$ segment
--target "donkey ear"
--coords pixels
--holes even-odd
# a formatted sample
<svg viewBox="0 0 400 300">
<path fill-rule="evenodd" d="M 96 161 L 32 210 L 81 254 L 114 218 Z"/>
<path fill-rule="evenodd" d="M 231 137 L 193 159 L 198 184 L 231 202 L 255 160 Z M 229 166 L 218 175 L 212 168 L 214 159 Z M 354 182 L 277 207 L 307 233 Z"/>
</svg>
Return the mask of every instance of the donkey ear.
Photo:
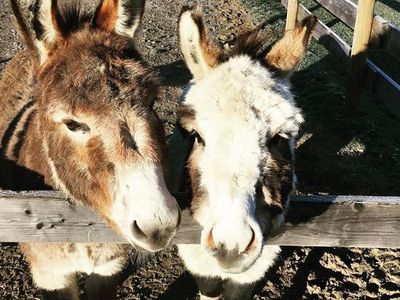
<svg viewBox="0 0 400 300">
<path fill-rule="evenodd" d="M 82 23 L 90 21 L 90 17 L 85 14 L 80 14 L 80 11 L 70 3 L 69 4 L 67 13 L 61 15 L 57 0 L 11 0 L 12 7 L 20 28 L 23 32 L 25 43 L 29 38 L 29 44 L 32 44 L 37 51 L 41 64 L 47 59 L 49 52 L 55 45 L 64 43 L 68 36 L 68 35 L 77 30 Z M 27 20 L 21 12 L 21 8 L 25 8 L 25 10 L 29 11 L 29 19 Z"/>
<path fill-rule="evenodd" d="M 178 33 L 180 50 L 184 58 L 186 64 L 190 70 L 195 80 L 200 80 L 208 72 L 219 63 L 221 55 L 221 50 L 208 41 L 207 33 L 204 25 L 202 17 L 197 10 L 187 7 L 183 7 L 178 22 Z"/>
<path fill-rule="evenodd" d="M 311 34 L 317 22 L 317 18 L 313 15 L 305 18 L 301 22 L 295 29 L 286 32 L 284 37 L 273 46 L 265 58 L 268 65 L 272 67 L 283 77 L 289 77 L 297 65 L 304 56 L 310 39 Z"/>
<path fill-rule="evenodd" d="M 96 9 L 94 20 L 94 26 L 107 32 L 112 32 L 114 31 L 122 35 L 129 37 L 133 37 L 140 24 L 144 10 L 145 0 L 103 0 Z"/>
</svg>

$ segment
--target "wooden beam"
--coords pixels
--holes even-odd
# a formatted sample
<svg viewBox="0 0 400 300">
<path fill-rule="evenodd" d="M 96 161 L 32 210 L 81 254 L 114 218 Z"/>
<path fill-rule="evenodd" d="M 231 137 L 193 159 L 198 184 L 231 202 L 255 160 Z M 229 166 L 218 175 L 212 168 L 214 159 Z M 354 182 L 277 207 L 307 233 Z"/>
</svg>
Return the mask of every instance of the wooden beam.
<svg viewBox="0 0 400 300">
<path fill-rule="evenodd" d="M 288 0 L 287 10 L 286 25 L 285 30 L 291 30 L 295 28 L 296 27 L 296 23 L 298 11 L 299 1 L 297 0 Z"/>
<path fill-rule="evenodd" d="M 383 49 L 396 58 L 400 60 L 400 29 L 376 14 L 373 19 L 369 42 L 372 46 Z M 357 13 L 357 6 L 352 0 L 314 0 L 317 2 L 352 29 L 354 30 Z"/>
<path fill-rule="evenodd" d="M 70 203 L 62 193 L 54 191 L 40 191 L 22 192 L 0 191 L 0 242 L 109 242 L 122 243 L 126 241 L 123 238 L 115 234 L 104 221 L 95 213 L 88 208 Z M 200 226 L 192 222 L 192 219 L 187 210 L 183 212 L 182 224 L 180 232 L 176 240 L 181 243 L 186 243 L 188 236 L 191 243 L 190 237 L 199 233 Z M 176 194 L 177 199 L 181 200 L 180 194 Z"/>
<path fill-rule="evenodd" d="M 316 2 L 320 4 L 338 18 L 344 23 L 351 28 L 354 29 L 357 12 L 357 5 L 351 1 L 349 0 L 315 0 Z"/>
<path fill-rule="evenodd" d="M 351 112 L 357 111 L 359 106 L 359 100 L 363 83 L 365 67 L 366 67 L 367 54 L 367 50 L 371 33 L 373 17 L 373 11 L 375 4 L 375 0 L 364 0 L 359 2 L 357 8 L 357 15 L 355 24 L 351 55 L 350 73 L 347 90 L 346 98 Z"/>
<path fill-rule="evenodd" d="M 297 198 L 294 202 L 287 217 L 288 221 L 283 228 L 282 234 L 271 240 L 272 245 L 276 243 L 280 245 L 293 246 L 305 245 L 312 246 L 345 247 L 357 247 L 400 248 L 400 238 L 397 237 L 400 229 L 400 221 L 399 217 L 400 209 L 400 197 L 369 197 L 347 196 L 313 196 Z"/>
<path fill-rule="evenodd" d="M 400 248 L 400 197 L 337 196 L 296 196 L 292 200 L 286 223 L 280 232 L 268 240 L 268 244 L 275 245 L 300 246 L 328 246 Z M 115 234 L 98 216 L 89 209 L 69 203 L 63 194 L 53 191 L 12 192 L 7 191 L 0 191 L 0 242 L 102 242 L 125 243 L 124 239 Z M 193 244 L 199 242 L 201 227 L 193 221 L 188 211 L 183 211 L 182 225 L 174 241 L 181 244 Z M 173 195 L 179 200 L 185 200 L 189 195 L 177 193 Z"/>
</svg>

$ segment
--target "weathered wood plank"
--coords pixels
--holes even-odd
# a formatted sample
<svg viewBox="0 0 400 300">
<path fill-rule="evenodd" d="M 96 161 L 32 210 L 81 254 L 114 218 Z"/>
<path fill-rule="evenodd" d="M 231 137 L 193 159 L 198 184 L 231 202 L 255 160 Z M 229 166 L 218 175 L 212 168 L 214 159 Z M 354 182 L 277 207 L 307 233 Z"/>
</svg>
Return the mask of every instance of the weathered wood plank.
<svg viewBox="0 0 400 300">
<path fill-rule="evenodd" d="M 366 198 L 359 202 L 362 199 L 352 198 L 356 201 L 343 202 L 323 203 L 295 202 L 288 215 L 288 221 L 283 228 L 283 233 L 272 239 L 270 243 L 276 243 L 280 245 L 293 246 L 305 245 L 312 246 L 345 247 L 366 247 L 389 248 L 400 248 L 400 241 L 399 237 L 400 225 L 399 212 L 400 214 L 400 198 L 394 199 L 396 204 L 383 204 L 384 199 L 373 199 L 371 204 Z"/>
<path fill-rule="evenodd" d="M 378 15 L 374 15 L 369 40 L 370 44 L 383 49 L 396 58 L 400 60 L 400 29 Z M 353 30 L 355 28 L 355 24 L 357 13 L 357 5 L 353 2 L 349 0 L 314 0 L 320 4 Z"/>
<path fill-rule="evenodd" d="M 296 24 L 297 17 L 298 11 L 299 0 L 288 0 L 287 9 L 287 13 L 285 30 L 292 30 L 295 28 Z"/>
<path fill-rule="evenodd" d="M 293 198 L 286 223 L 279 234 L 269 240 L 268 244 L 298 246 L 335 246 L 358 247 L 400 247 L 400 197 L 344 196 L 297 196 Z M 106 242 L 125 243 L 124 239 L 115 234 L 96 214 L 86 208 L 70 204 L 61 193 L 52 191 L 22 192 L 16 192 L 0 191 L 0 242 Z M 188 212 L 184 211 L 180 231 L 174 241 L 176 243 L 198 243 L 200 236 L 200 226 L 193 222 Z M 176 193 L 175 197 L 179 200 L 187 198 L 188 194 Z"/>
<path fill-rule="evenodd" d="M 5 242 L 89 242 L 111 242 L 122 243 L 126 241 L 114 233 L 103 220 L 98 217 L 96 213 L 85 207 L 73 204 L 60 192 L 48 191 L 16 192 L 4 191 L 0 191 L 0 241 Z M 176 240 L 182 244 L 189 240 L 186 239 L 198 233 L 200 229 L 198 225 L 193 223 L 188 211 L 184 211 L 183 214 L 181 230 Z"/>
<path fill-rule="evenodd" d="M 351 55 L 350 73 L 349 78 L 346 97 L 352 112 L 355 112 L 359 107 L 359 100 L 364 77 L 364 73 L 366 66 L 367 54 L 367 50 L 371 33 L 373 17 L 373 12 L 375 4 L 375 0 L 365 0 L 359 2 L 357 8 L 357 15 L 355 24 Z"/>
<path fill-rule="evenodd" d="M 344 23 L 351 28 L 354 29 L 356 16 L 357 6 L 356 4 L 349 0 L 315 0 L 316 2 L 320 4 L 338 18 Z"/>
</svg>

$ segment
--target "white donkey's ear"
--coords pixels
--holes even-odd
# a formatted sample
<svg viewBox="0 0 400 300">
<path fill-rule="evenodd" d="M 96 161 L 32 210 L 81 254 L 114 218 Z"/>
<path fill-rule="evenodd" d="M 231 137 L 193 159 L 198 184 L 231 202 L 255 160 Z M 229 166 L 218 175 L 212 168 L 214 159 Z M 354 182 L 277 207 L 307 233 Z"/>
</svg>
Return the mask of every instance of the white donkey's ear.
<svg viewBox="0 0 400 300">
<path fill-rule="evenodd" d="M 221 56 L 221 49 L 209 42 L 201 14 L 195 9 L 187 7 L 183 7 L 178 22 L 178 33 L 180 50 L 184 58 L 185 62 L 192 74 L 195 80 L 199 80 L 214 67 L 219 64 Z"/>
<path fill-rule="evenodd" d="M 282 77 L 289 77 L 297 65 L 304 56 L 310 39 L 311 34 L 317 22 L 317 18 L 312 15 L 303 19 L 299 25 L 295 29 L 287 31 L 282 39 L 279 40 L 271 49 L 265 58 L 267 64 L 274 68 Z"/>
<path fill-rule="evenodd" d="M 138 27 L 139 27 L 144 10 L 145 0 L 103 0 L 98 7 L 96 11 L 94 21 L 94 25 L 100 29 L 111 32 L 114 31 L 118 33 L 129 37 L 133 37 Z"/>
</svg>

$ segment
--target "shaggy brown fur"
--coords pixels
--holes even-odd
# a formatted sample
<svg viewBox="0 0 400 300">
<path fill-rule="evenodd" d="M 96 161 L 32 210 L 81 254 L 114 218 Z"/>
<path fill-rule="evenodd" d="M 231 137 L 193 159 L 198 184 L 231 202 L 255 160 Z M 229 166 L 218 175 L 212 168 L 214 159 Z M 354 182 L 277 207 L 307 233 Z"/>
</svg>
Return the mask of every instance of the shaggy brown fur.
<svg viewBox="0 0 400 300">
<path fill-rule="evenodd" d="M 98 9 L 94 23 L 87 22 L 88 18 L 81 18 L 78 10 L 70 10 L 67 15 L 61 15 L 56 1 L 52 0 L 51 18 L 58 37 L 45 48 L 47 59 L 41 64 L 37 49 L 27 50 L 17 54 L 7 67 L 0 82 L 0 105 L 2 109 L 0 125 L 1 154 L 9 160 L 42 178 L 46 186 L 64 189 L 73 200 L 88 205 L 108 221 L 118 231 L 109 214 L 114 195 L 115 165 L 162 164 L 165 145 L 162 125 L 151 107 L 158 96 L 158 79 L 151 69 L 144 63 L 135 48 L 132 39 L 115 33 L 114 29 L 117 16 L 118 0 L 104 0 Z M 120 270 L 127 259 L 127 247 L 119 245 L 95 244 L 22 244 L 21 248 L 30 264 L 34 280 L 37 284 L 48 289 L 69 288 L 68 295 L 75 299 L 79 296 L 74 279 L 74 272 L 86 272 L 101 267 L 100 275 L 111 275 Z M 21 31 L 25 32 L 26 39 L 30 39 L 18 10 L 18 2 L 11 0 Z M 135 147 L 134 134 L 138 130 L 146 139 L 146 143 L 139 148 Z M 94 133 L 86 142 L 85 134 Z M 70 20 L 80 21 L 68 27 Z M 76 132 L 82 135 L 75 137 Z"/>
</svg>

